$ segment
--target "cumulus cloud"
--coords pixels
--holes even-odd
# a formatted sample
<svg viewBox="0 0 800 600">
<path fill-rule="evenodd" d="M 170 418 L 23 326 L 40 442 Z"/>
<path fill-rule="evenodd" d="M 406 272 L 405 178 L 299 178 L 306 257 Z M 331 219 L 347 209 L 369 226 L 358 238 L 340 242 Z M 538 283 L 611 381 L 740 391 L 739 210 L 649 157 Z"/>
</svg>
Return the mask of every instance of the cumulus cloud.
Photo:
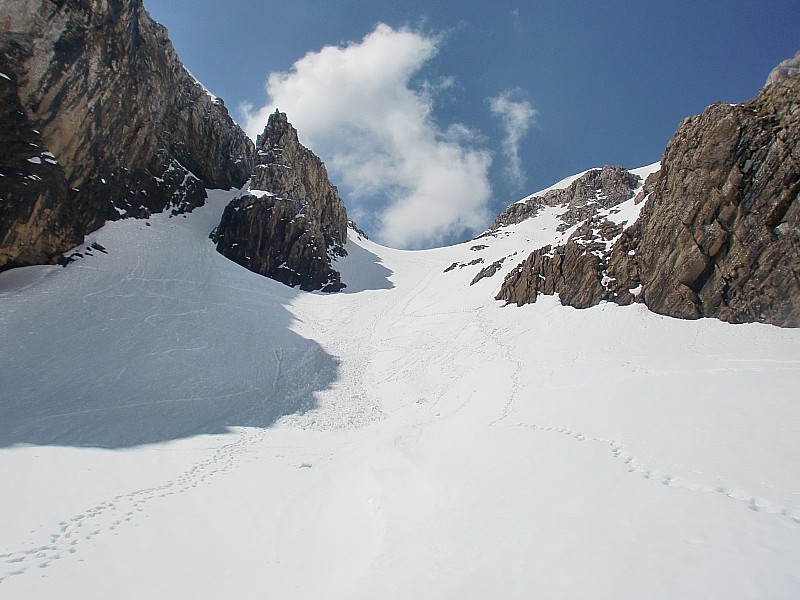
<svg viewBox="0 0 800 600">
<path fill-rule="evenodd" d="M 298 60 L 288 72 L 270 74 L 266 86 L 269 102 L 263 108 L 244 107 L 246 128 L 251 138 L 262 132 L 269 114 L 277 108 L 285 112 L 298 130 L 301 140 L 325 161 L 336 182 L 340 184 L 351 213 L 368 222 L 361 224 L 377 233 L 376 238 L 387 245 L 403 248 L 431 247 L 485 227 L 488 217 L 487 206 L 491 191 L 487 175 L 492 156 L 480 146 L 483 138 L 462 124 L 437 125 L 432 114 L 435 95 L 453 85 L 452 79 L 442 78 L 435 81 L 415 81 L 424 66 L 435 56 L 442 39 L 406 28 L 396 29 L 381 23 L 359 42 L 325 47 Z"/>
<path fill-rule="evenodd" d="M 505 133 L 502 149 L 507 162 L 505 171 L 510 180 L 518 187 L 522 187 L 526 180 L 519 153 L 521 141 L 535 122 L 537 117 L 537 112 L 529 101 L 517 99 L 522 93 L 518 90 L 507 90 L 489 99 L 491 112 L 501 120 Z"/>
</svg>

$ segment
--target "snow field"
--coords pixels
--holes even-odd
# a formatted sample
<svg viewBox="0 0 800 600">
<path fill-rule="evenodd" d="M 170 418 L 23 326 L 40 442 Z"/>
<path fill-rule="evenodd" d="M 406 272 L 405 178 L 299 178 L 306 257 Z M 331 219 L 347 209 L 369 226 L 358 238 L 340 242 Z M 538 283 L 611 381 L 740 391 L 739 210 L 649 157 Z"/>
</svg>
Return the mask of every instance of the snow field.
<svg viewBox="0 0 800 600">
<path fill-rule="evenodd" d="M 92 236 L 109 250 L 64 268 L 0 274 L 0 387 L 9 398 L 0 410 L 0 478 L 11 483 L 0 498 L 0 597 L 29 598 L 488 598 L 795 598 L 800 591 L 800 411 L 795 392 L 800 382 L 800 332 L 759 325 L 733 326 L 713 320 L 679 321 L 651 314 L 641 307 L 603 305 L 583 311 L 562 307 L 554 297 L 518 309 L 492 300 L 505 274 L 536 247 L 556 241 L 554 209 L 488 238 L 453 247 L 419 252 L 388 250 L 350 233 L 349 256 L 338 263 L 348 290 L 338 295 L 300 294 L 248 272 L 216 254 L 207 236 L 231 194 L 214 193 L 207 206 L 186 217 L 115 222 Z M 502 272 L 469 286 L 478 270 L 505 256 Z M 479 257 L 484 263 L 443 272 L 448 266 Z"/>
</svg>

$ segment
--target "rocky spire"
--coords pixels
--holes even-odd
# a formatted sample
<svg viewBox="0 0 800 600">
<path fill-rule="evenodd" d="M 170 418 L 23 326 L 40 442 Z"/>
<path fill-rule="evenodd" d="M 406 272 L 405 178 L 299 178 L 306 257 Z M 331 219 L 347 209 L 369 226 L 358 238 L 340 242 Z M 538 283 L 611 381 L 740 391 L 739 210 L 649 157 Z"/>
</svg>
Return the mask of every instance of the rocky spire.
<svg viewBox="0 0 800 600">
<path fill-rule="evenodd" d="M 330 266 L 334 257 L 344 255 L 348 221 L 344 205 L 335 187 L 329 181 L 326 169 L 320 159 L 299 142 L 297 132 L 284 114 L 277 111 L 270 116 L 263 134 L 258 136 L 256 164 L 250 183 L 251 193 L 233 201 L 225 210 L 219 226 L 212 235 L 220 253 L 250 270 L 291 286 L 298 286 L 304 290 L 338 291 L 344 286 L 337 271 Z"/>
<path fill-rule="evenodd" d="M 346 240 L 348 222 L 344 204 L 339 196 L 337 188 L 330 183 L 325 166 L 317 156 L 299 142 L 297 130 L 289 123 L 286 114 L 276 110 L 270 117 L 263 133 L 257 137 L 257 158 L 250 184 L 251 189 L 268 191 L 280 197 L 290 198 L 308 206 L 309 212 L 319 224 L 328 249 L 342 248 Z"/>
</svg>

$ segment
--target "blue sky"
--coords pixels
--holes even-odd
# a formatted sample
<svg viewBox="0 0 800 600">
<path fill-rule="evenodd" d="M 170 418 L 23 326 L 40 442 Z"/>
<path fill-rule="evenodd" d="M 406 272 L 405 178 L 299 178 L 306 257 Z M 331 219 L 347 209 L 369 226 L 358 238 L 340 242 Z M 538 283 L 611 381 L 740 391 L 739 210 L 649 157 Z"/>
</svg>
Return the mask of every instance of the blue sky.
<svg viewBox="0 0 800 600">
<path fill-rule="evenodd" d="M 258 130 L 257 118 L 277 105 L 299 129 L 301 140 L 324 159 L 353 217 L 380 241 L 396 247 L 422 247 L 457 242 L 484 228 L 490 219 L 509 203 L 575 172 L 607 163 L 631 168 L 657 161 L 682 118 L 697 113 L 714 101 L 741 102 L 755 96 L 773 66 L 800 49 L 800 9 L 795 1 L 676 1 L 448 2 L 335 0 L 294 2 L 197 0 L 191 3 L 168 0 L 144 0 L 152 16 L 170 29 L 170 36 L 183 62 L 211 91 L 224 99 L 234 118 L 250 131 Z"/>
</svg>

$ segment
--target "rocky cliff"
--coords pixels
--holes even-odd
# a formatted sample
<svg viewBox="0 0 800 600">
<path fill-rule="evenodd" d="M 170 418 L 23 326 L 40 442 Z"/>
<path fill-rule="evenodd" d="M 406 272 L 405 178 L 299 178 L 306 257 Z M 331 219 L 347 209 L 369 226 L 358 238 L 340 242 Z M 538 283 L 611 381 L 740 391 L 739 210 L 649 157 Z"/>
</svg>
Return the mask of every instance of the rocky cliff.
<svg viewBox="0 0 800 600">
<path fill-rule="evenodd" d="M 32 264 L 49 263 L 62 251 L 81 242 L 83 238 L 73 200 L 77 193 L 70 188 L 63 169 L 54 158 L 42 145 L 41 135 L 27 116 L 18 98 L 13 74 L 0 73 L 0 176 L 0 269 Z"/>
<path fill-rule="evenodd" d="M 740 105 L 715 104 L 698 117 L 689 118 L 683 123 L 664 153 L 662 172 L 632 237 L 642 285 L 642 298 L 651 310 L 668 315 L 690 318 L 709 316 L 732 322 L 760 321 L 787 326 L 800 326 L 800 74 L 767 86 L 754 100 Z"/>
<path fill-rule="evenodd" d="M 0 4 L 0 96 L 4 145 L 0 157 L 0 269 L 27 264 L 55 262 L 61 253 L 81 241 L 84 235 L 110 220 L 128 216 L 141 217 L 170 208 L 177 213 L 204 204 L 205 188 L 227 188 L 244 185 L 250 175 L 254 154 L 253 144 L 229 116 L 222 102 L 208 94 L 181 65 L 163 27 L 150 18 L 140 0 L 7 0 Z"/>
<path fill-rule="evenodd" d="M 570 234 L 565 244 L 556 247 L 546 246 L 535 251 L 507 275 L 497 298 L 520 305 L 535 301 L 539 293 L 550 295 L 558 293 L 563 303 L 580 308 L 584 308 L 612 298 L 617 291 L 614 278 L 608 275 L 608 258 L 615 241 L 621 236 L 626 222 L 618 220 L 615 207 L 633 198 L 641 183 L 639 177 L 620 167 L 606 167 L 590 170 L 564 189 L 549 191 L 510 206 L 508 210 L 499 216 L 487 234 L 509 223 L 518 222 L 515 216 L 530 212 L 534 216 L 543 206 L 558 207 L 560 211 L 558 231 Z"/>
<path fill-rule="evenodd" d="M 337 272 L 331 267 L 331 259 L 344 254 L 348 223 L 344 205 L 336 189 L 329 181 L 326 169 L 320 159 L 299 142 L 297 132 L 288 121 L 286 115 L 276 111 L 270 117 L 264 132 L 257 140 L 257 158 L 250 184 L 251 193 L 232 202 L 225 210 L 219 226 L 212 236 L 220 253 L 248 269 L 291 286 L 298 286 L 304 290 L 336 291 L 344 287 Z"/>
<path fill-rule="evenodd" d="M 558 293 L 563 303 L 583 308 L 607 299 L 624 305 L 641 300 L 654 312 L 681 318 L 715 317 L 731 322 L 764 322 L 784 326 L 800 326 L 800 74 L 776 78 L 754 100 L 740 105 L 714 104 L 701 115 L 685 119 L 665 151 L 660 172 L 648 180 L 641 199 L 647 201 L 637 222 L 623 231 L 596 221 L 584 223 L 562 247 L 538 249 L 508 275 L 497 298 L 519 304 L 534 301 L 539 293 Z"/>
</svg>

